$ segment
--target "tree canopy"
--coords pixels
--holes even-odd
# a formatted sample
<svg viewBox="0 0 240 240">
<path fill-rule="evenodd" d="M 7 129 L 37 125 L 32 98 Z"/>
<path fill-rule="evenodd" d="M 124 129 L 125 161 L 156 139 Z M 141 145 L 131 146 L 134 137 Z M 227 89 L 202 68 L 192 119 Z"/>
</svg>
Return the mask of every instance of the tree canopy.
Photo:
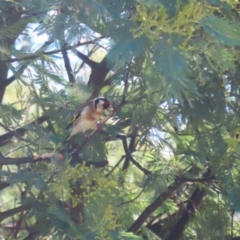
<svg viewBox="0 0 240 240">
<path fill-rule="evenodd" d="M 240 208 L 240 150 L 239 140 L 240 104 L 240 4 L 234 0 L 65 0 L 23 0 L 9 1 L 1 0 L 0 5 L 0 190 L 1 195 L 0 224 L 2 239 L 84 239 L 145 239 L 182 240 L 203 239 L 240 240 L 239 212 Z M 98 128 L 88 132 L 88 138 L 79 133 L 69 145 L 63 142 L 68 133 L 65 129 L 77 106 L 97 96 L 103 96 L 110 100 L 114 108 L 114 112 L 105 115 Z"/>
</svg>

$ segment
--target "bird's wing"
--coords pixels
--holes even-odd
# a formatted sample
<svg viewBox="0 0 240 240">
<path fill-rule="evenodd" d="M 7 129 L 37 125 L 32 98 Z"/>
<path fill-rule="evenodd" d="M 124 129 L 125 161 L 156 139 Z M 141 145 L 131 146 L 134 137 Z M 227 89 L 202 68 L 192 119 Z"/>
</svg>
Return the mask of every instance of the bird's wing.
<svg viewBox="0 0 240 240">
<path fill-rule="evenodd" d="M 69 123 L 66 128 L 67 129 L 69 129 L 74 123 L 74 122 L 82 117 L 82 115 L 84 115 L 88 107 L 87 108 L 86 104 L 85 104 L 81 106 L 78 111 L 71 119 Z"/>
<path fill-rule="evenodd" d="M 66 129 L 70 129 L 68 128 L 72 127 L 73 123 L 79 118 L 81 117 L 81 112 L 80 112 L 76 114 L 71 118 L 71 119 L 69 123 L 66 128 Z"/>
<path fill-rule="evenodd" d="M 69 123 L 66 128 L 67 129 L 69 129 L 71 126 L 72 128 L 72 126 L 76 120 L 80 119 L 82 116 L 83 115 L 86 113 L 89 107 L 92 108 L 93 106 L 93 102 L 92 100 L 89 105 L 89 102 L 89 101 L 85 103 L 78 108 L 77 112 L 71 119 Z"/>
</svg>

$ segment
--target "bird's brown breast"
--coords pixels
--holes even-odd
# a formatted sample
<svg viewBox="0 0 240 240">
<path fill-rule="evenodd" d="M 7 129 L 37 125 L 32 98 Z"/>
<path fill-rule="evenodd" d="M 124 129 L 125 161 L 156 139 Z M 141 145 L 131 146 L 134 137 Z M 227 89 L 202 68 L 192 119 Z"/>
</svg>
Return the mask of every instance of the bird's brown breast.
<svg viewBox="0 0 240 240">
<path fill-rule="evenodd" d="M 95 121 L 99 120 L 102 114 L 98 112 L 94 111 L 91 111 L 89 107 L 86 112 L 84 117 L 90 121 Z"/>
</svg>

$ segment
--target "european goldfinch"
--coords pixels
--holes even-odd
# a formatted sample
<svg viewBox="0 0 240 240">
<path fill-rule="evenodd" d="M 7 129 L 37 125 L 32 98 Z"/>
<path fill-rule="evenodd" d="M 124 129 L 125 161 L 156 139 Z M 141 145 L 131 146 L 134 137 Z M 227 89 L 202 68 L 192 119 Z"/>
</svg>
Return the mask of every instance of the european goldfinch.
<svg viewBox="0 0 240 240">
<path fill-rule="evenodd" d="M 102 97 L 99 97 L 88 101 L 84 104 L 79 107 L 77 112 L 72 118 L 70 122 L 66 128 L 67 129 L 71 128 L 71 132 L 70 133 L 67 137 L 64 142 L 68 142 L 73 136 L 80 132 L 84 132 L 95 127 L 98 121 L 101 117 L 105 109 L 111 110 L 113 109 L 110 103 L 107 99 Z"/>
</svg>

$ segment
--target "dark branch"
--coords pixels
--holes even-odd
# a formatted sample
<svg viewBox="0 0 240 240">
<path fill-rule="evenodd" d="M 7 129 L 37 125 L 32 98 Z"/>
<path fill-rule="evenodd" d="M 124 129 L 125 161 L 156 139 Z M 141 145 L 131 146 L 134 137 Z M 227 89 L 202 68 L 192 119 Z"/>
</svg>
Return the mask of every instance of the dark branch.
<svg viewBox="0 0 240 240">
<path fill-rule="evenodd" d="M 66 70 L 68 76 L 69 82 L 74 83 L 75 81 L 73 74 L 73 72 L 70 62 L 67 51 L 65 49 L 63 50 L 62 51 L 62 52 L 64 63 Z"/>
<path fill-rule="evenodd" d="M 48 162 L 53 158 L 57 159 L 60 161 L 64 160 L 64 156 L 62 154 L 58 153 L 47 153 L 37 156 L 33 156 L 17 158 L 8 158 L 4 157 L 0 152 L 0 165 L 16 165 L 29 163 L 33 163 L 45 161 Z M 93 166 L 97 168 L 101 168 L 106 166 L 108 165 L 108 161 L 106 160 L 98 162 L 92 161 L 88 161 L 84 164 L 87 166 Z M 0 186 L 1 188 L 1 184 Z"/>
<path fill-rule="evenodd" d="M 10 140 L 14 137 L 20 137 L 24 136 L 25 132 L 26 134 L 26 129 L 22 128 L 19 128 L 14 131 L 12 131 L 8 133 L 4 134 L 0 136 L 0 147 L 6 145 L 12 141 Z"/>
<path fill-rule="evenodd" d="M 180 180 L 187 182 L 196 182 L 205 183 L 216 179 L 215 176 L 208 176 L 210 177 L 202 178 L 191 178 L 183 177 L 179 177 L 179 181 Z"/>
<path fill-rule="evenodd" d="M 89 58 L 89 57 L 79 51 L 76 51 L 76 55 L 86 64 L 92 69 L 96 66 L 97 63 L 94 61 L 90 59 Z"/>
<path fill-rule="evenodd" d="M 0 136 L 0 146 L 3 146 L 11 142 L 11 139 L 14 137 L 20 137 L 24 136 L 27 131 L 27 127 L 30 125 L 41 124 L 49 119 L 49 117 L 47 116 L 42 116 L 37 119 L 26 125 L 25 127 L 19 128 L 13 131 L 9 131 L 9 132 Z"/>
<path fill-rule="evenodd" d="M 97 44 L 88 52 L 87 56 L 88 60 L 90 57 L 98 48 Z M 82 62 L 78 68 L 79 69 L 75 70 L 74 74 L 75 73 L 79 72 L 79 70 L 84 66 L 85 62 L 83 60 Z"/>
<path fill-rule="evenodd" d="M 126 154 L 126 155 L 134 165 L 140 169 L 145 175 L 148 175 L 152 173 L 152 172 L 142 167 L 132 156 L 128 148 L 127 143 L 126 136 L 121 135 L 117 135 L 117 137 L 121 139 L 123 144 L 124 150 Z"/>
<path fill-rule="evenodd" d="M 84 201 L 79 201 L 79 202 L 71 207 L 69 212 L 70 214 L 71 219 L 77 224 L 84 222 L 85 218 L 84 213 Z M 82 199 L 83 197 L 84 190 L 85 189 L 81 188 L 80 184 L 76 184 L 76 186 L 72 188 L 72 196 L 73 196 L 77 199 Z M 72 202 L 71 200 L 71 204 L 72 206 Z"/>
<path fill-rule="evenodd" d="M 109 177 L 120 164 L 125 157 L 126 156 L 122 156 L 115 166 L 111 169 L 112 170 L 108 172 L 105 176 L 106 178 Z"/>
<path fill-rule="evenodd" d="M 16 76 L 14 75 L 10 77 L 4 81 L 3 82 L 4 87 L 5 87 L 11 84 L 16 78 Z"/>
<path fill-rule="evenodd" d="M 104 38 L 105 37 L 101 37 L 94 40 L 84 42 L 80 42 L 71 46 L 64 47 L 60 49 L 55 50 L 47 52 L 41 52 L 36 54 L 32 54 L 24 57 L 16 58 L 13 59 L 1 60 L 0 63 L 10 63 L 29 60 L 35 59 L 41 56 L 42 55 L 52 55 L 58 53 L 59 53 L 64 50 L 70 50 L 77 47 L 90 44 L 94 44 L 97 40 Z"/>
<path fill-rule="evenodd" d="M 0 164 L 3 165 L 16 165 L 30 163 L 35 163 L 41 161 L 50 161 L 51 158 L 55 156 L 56 155 L 41 155 L 44 157 L 39 157 L 33 156 L 29 157 L 13 158 L 5 158 L 1 153 L 0 156 Z"/>
<path fill-rule="evenodd" d="M 19 67 L 19 69 L 14 72 L 14 75 L 8 78 L 1 81 L 1 87 L 6 87 L 12 83 L 14 81 L 15 81 L 18 76 L 20 76 L 27 67 L 28 65 L 28 63 L 23 63 L 25 64 L 21 64 L 23 65 Z M 51 44 L 52 44 L 53 41 L 46 41 L 41 48 L 43 52 L 43 50 L 48 46 Z M 38 51 L 40 51 L 39 49 Z"/>
<path fill-rule="evenodd" d="M 28 65 L 26 64 L 24 64 L 24 65 L 20 67 L 18 71 L 17 72 L 16 71 L 14 75 L 6 79 L 1 82 L 1 87 L 6 87 L 16 80 L 17 77 L 22 74 L 25 69 L 26 69 Z"/>
<path fill-rule="evenodd" d="M 167 189 L 167 191 L 163 192 L 147 207 L 137 219 L 130 227 L 127 231 L 130 232 L 137 233 L 137 232 L 141 227 L 147 219 L 156 209 L 162 205 L 165 201 L 166 200 L 171 197 L 175 190 L 176 191 L 183 183 L 183 182 L 176 179 Z"/>
<path fill-rule="evenodd" d="M 188 223 L 191 216 L 195 211 L 195 210 L 200 204 L 202 200 L 205 195 L 205 190 L 202 190 L 198 187 L 196 187 L 189 200 L 187 204 L 185 209 L 180 218 L 173 227 L 170 232 L 165 239 L 166 240 L 177 240 L 181 239 L 181 237 L 185 229 L 186 224 Z"/>
<path fill-rule="evenodd" d="M 0 190 L 6 189 L 5 188 L 10 186 L 10 184 L 6 182 L 0 182 Z"/>
<path fill-rule="evenodd" d="M 198 208 L 202 201 L 206 193 L 204 189 L 201 189 L 197 186 L 193 192 L 187 204 L 185 209 L 182 214 L 180 218 L 176 223 L 168 234 L 165 240 L 179 240 L 183 234 L 185 229 L 185 227 L 188 223 L 190 219 L 190 218 L 194 213 L 196 208 L 197 209 Z M 209 168 L 203 176 L 204 178 L 202 179 L 210 179 L 210 180 L 214 179 L 214 176 L 211 175 L 211 172 Z M 188 178 L 182 177 L 181 177 L 178 179 L 186 179 L 186 182 Z"/>
<path fill-rule="evenodd" d="M 0 222 L 7 218 L 12 216 L 16 214 L 21 212 L 30 208 L 30 205 L 23 205 L 18 207 L 17 207 L 13 209 L 5 211 L 6 212 L 0 212 Z"/>
<path fill-rule="evenodd" d="M 120 206 L 131 203 L 137 200 L 144 191 L 146 188 L 145 186 L 139 193 L 136 197 L 128 201 L 124 202 L 118 205 Z"/>
<path fill-rule="evenodd" d="M 133 132 L 132 131 L 132 136 L 130 137 L 130 141 L 129 146 L 127 146 L 128 151 L 130 154 L 130 155 L 135 151 L 136 139 L 137 132 L 135 128 Z M 126 76 L 124 80 L 124 88 L 123 92 L 122 101 L 126 101 L 126 95 L 128 91 L 128 85 L 129 87 L 128 80 L 130 72 L 130 65 L 127 71 Z M 127 172 L 126 171 L 129 167 L 131 159 L 131 157 L 127 153 L 122 169 L 123 173 Z M 119 180 L 122 182 L 123 182 L 123 178 Z M 126 147 L 126 144 L 125 146 L 123 142 L 124 147 Z"/>
<path fill-rule="evenodd" d="M 131 68 L 130 69 L 130 64 L 127 70 L 126 76 L 124 82 L 124 87 L 123 98 L 124 102 L 126 100 L 126 96 L 128 91 L 129 84 L 128 80 Z"/>
<path fill-rule="evenodd" d="M 106 58 L 105 58 L 99 63 L 95 62 L 94 66 L 92 69 L 92 71 L 89 80 L 88 85 L 93 87 L 94 90 L 93 91 L 90 97 L 90 98 L 94 98 L 98 96 L 101 90 L 101 89 L 104 85 L 104 81 L 106 77 L 110 70 L 110 68 L 108 67 Z"/>
</svg>

